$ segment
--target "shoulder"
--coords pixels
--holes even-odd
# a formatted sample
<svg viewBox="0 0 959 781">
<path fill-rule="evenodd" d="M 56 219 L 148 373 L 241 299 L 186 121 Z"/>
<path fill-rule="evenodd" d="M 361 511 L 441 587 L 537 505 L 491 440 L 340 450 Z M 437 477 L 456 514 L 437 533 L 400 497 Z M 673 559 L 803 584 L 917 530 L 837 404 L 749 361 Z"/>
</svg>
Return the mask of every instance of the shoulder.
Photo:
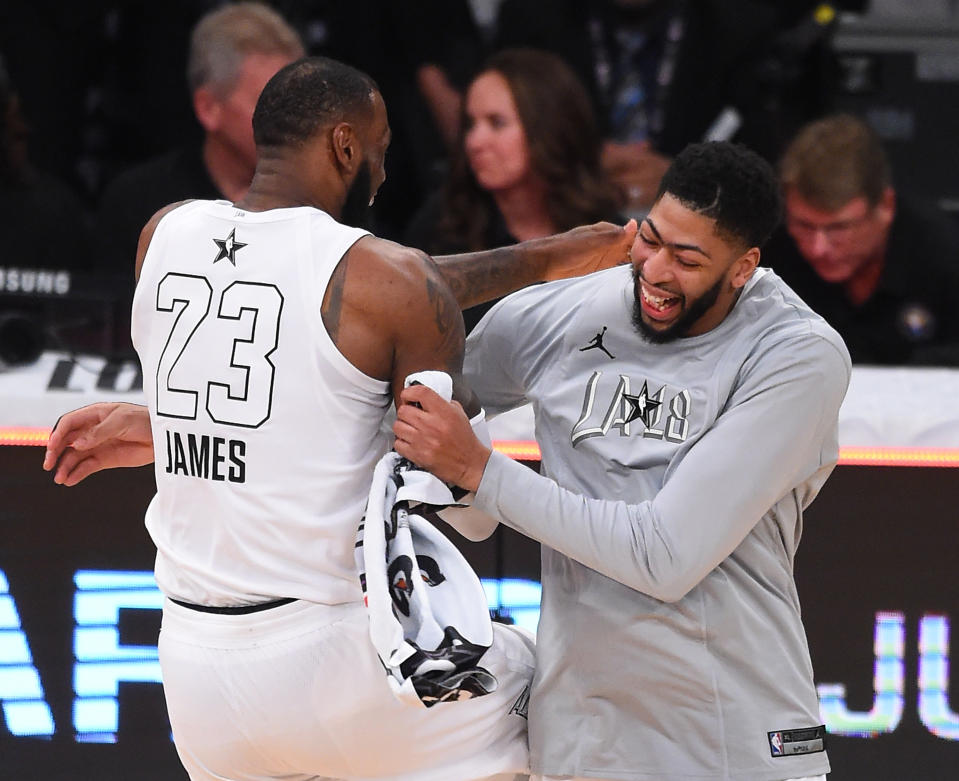
<svg viewBox="0 0 959 781">
<path fill-rule="evenodd" d="M 106 243 L 120 241 L 132 243 L 145 223 L 155 211 L 165 205 L 188 198 L 220 198 L 200 161 L 198 169 L 188 163 L 189 154 L 181 150 L 175 150 L 132 167 L 118 174 L 107 186 L 98 203 L 96 217 L 102 241 Z"/>
<path fill-rule="evenodd" d="M 421 275 L 435 272 L 436 264 L 426 252 L 369 234 L 359 239 L 348 251 L 350 262 L 367 266 L 372 270 L 386 273 L 390 276 L 409 277 L 414 278 Z"/>
<path fill-rule="evenodd" d="M 483 320 L 490 333 L 499 331 L 516 344 L 521 341 L 541 344 L 562 337 L 569 325 L 583 309 L 592 309 L 609 312 L 618 302 L 612 302 L 604 296 L 618 297 L 629 282 L 629 266 L 619 266 L 583 276 L 531 285 L 504 297 L 492 307 Z"/>
<path fill-rule="evenodd" d="M 336 272 L 341 275 L 345 284 L 377 310 L 388 311 L 392 308 L 402 308 L 421 305 L 426 301 L 449 298 L 455 304 L 453 294 L 432 258 L 426 252 L 371 235 L 366 235 L 354 243 L 346 252 Z"/>
<path fill-rule="evenodd" d="M 742 324 L 747 350 L 753 358 L 761 357 L 766 359 L 780 356 L 787 361 L 801 355 L 805 361 L 817 355 L 829 363 L 839 363 L 851 372 L 851 362 L 848 351 L 841 336 L 825 319 L 815 312 L 779 277 L 769 269 L 758 269 L 759 276 L 744 293 Z"/>
<path fill-rule="evenodd" d="M 891 228 L 889 242 L 889 260 L 913 266 L 918 263 L 944 268 L 954 276 L 959 276 L 955 264 L 951 262 L 959 242 L 959 224 L 953 218 L 941 211 L 937 205 L 911 196 L 898 195 L 895 215 Z"/>
<path fill-rule="evenodd" d="M 163 218 L 178 208 L 195 201 L 191 199 L 172 203 L 156 211 L 146 224 L 141 231 L 136 254 L 135 277 L 138 279 L 148 249 L 156 230 Z"/>
</svg>

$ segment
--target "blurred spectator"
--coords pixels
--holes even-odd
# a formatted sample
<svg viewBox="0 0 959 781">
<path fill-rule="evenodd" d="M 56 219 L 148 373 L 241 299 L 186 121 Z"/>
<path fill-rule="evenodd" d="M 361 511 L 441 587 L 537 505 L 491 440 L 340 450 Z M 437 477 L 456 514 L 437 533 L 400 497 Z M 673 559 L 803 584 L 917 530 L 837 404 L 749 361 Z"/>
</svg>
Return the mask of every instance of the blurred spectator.
<svg viewBox="0 0 959 781">
<path fill-rule="evenodd" d="M 823 114 L 827 78 L 816 78 L 814 66 L 826 50 L 825 39 L 836 13 L 825 3 L 819 16 L 811 16 L 812 2 L 767 3 L 760 0 L 555 0 L 546 14 L 540 0 L 506 0 L 500 8 L 498 46 L 533 46 L 554 51 L 573 67 L 590 91 L 606 142 L 603 157 L 605 169 L 629 198 L 631 213 L 641 214 L 649 207 L 670 158 L 690 142 L 711 139 L 742 141 L 772 160 L 778 156 L 782 144 L 802 121 Z"/>
<path fill-rule="evenodd" d="M 462 93 L 485 54 L 469 0 L 282 0 L 275 4 L 303 36 L 308 53 L 344 61 L 369 74 L 376 81 L 388 107 L 392 138 L 386 165 L 387 178 L 376 197 L 372 215 L 375 233 L 388 238 L 401 238 L 415 209 L 444 176 L 447 157 L 457 138 Z"/>
<path fill-rule="evenodd" d="M 0 369 L 34 361 L 47 342 L 60 335 L 60 326 L 69 321 L 72 327 L 82 327 L 85 335 L 103 327 L 102 306 L 93 301 L 89 307 L 78 309 L 74 300 L 65 305 L 64 296 L 78 285 L 76 272 L 88 271 L 91 259 L 90 229 L 80 201 L 73 191 L 56 177 L 33 166 L 29 152 L 29 127 L 22 111 L 18 94 L 0 58 L 0 237 L 2 241 L 0 259 Z"/>
<path fill-rule="evenodd" d="M 186 70 L 191 32 L 203 15 L 225 3 L 221 0 L 166 0 L 162 3 L 123 2 L 119 0 L 96 0 L 105 7 L 101 14 L 97 40 L 91 42 L 97 52 L 95 67 L 87 94 L 82 156 L 78 165 L 93 203 L 97 203 L 105 188 L 121 173 L 140 163 L 168 152 L 173 145 L 201 144 L 202 133 L 192 108 Z"/>
<path fill-rule="evenodd" d="M 959 228 L 932 204 L 927 205 L 896 191 L 880 139 L 861 119 L 840 113 L 811 123 L 800 131 L 785 152 L 780 165 L 785 198 L 785 229 L 772 241 L 764 257 L 794 290 L 843 335 L 854 362 L 882 364 L 928 364 L 959 365 Z"/>
<path fill-rule="evenodd" d="M 156 210 L 172 202 L 190 198 L 224 198 L 234 202 L 247 192 L 255 166 L 255 150 L 252 134 L 252 112 L 263 86 L 281 67 L 303 55 L 303 47 L 295 30 L 276 12 L 259 3 L 241 2 L 210 12 L 197 23 L 191 36 L 187 72 L 195 116 L 204 133 L 198 145 L 182 146 L 120 174 L 103 193 L 98 214 L 99 264 L 105 270 L 130 276 L 132 285 L 133 261 L 140 231 Z"/>
<path fill-rule="evenodd" d="M 85 137 L 84 123 L 90 90 L 102 63 L 103 47 L 103 19 L 109 0 L 88 0 L 84 2 L 65 3 L 60 0 L 1 0 L 0 5 L 0 44 L 9 74 L 17 89 L 23 114 L 29 119 L 31 157 L 43 169 L 85 196 L 86 189 L 78 170 L 78 161 L 82 154 Z M 59 64 L 55 78 L 51 74 L 51 61 Z"/>
<path fill-rule="evenodd" d="M 180 146 L 163 155 L 123 172 L 108 186 L 100 202 L 96 222 L 98 247 L 97 264 L 101 270 L 129 278 L 129 299 L 121 309 L 127 314 L 132 299 L 134 258 L 141 229 L 159 208 L 176 201 L 193 198 L 223 198 L 232 202 L 244 196 L 251 182 L 256 159 L 252 130 L 252 113 L 263 86 L 279 69 L 305 53 L 298 34 L 277 12 L 260 3 L 242 2 L 222 7 L 203 16 L 192 30 L 186 71 L 195 115 L 204 135 L 195 143 Z M 119 329 L 125 336 L 118 349 L 131 348 L 124 328 Z"/>
<path fill-rule="evenodd" d="M 29 125 L 22 111 L 18 94 L 3 64 L 0 59 L 0 235 L 2 239 L 1 267 L 87 270 L 90 265 L 90 233 L 80 201 L 73 191 L 53 175 L 40 170 L 32 164 L 28 150 Z"/>
<path fill-rule="evenodd" d="M 453 154 L 450 174 L 444 190 L 434 195 L 423 207 L 406 234 L 406 242 L 436 255 L 485 249 L 543 236 L 602 219 L 619 220 L 614 192 L 602 174 L 599 158 L 600 139 L 587 94 L 573 72 L 554 54 L 526 49 L 514 49 L 494 54 L 469 84 L 464 104 L 461 140 Z M 492 302 L 464 312 L 468 332 L 489 308 Z"/>
</svg>

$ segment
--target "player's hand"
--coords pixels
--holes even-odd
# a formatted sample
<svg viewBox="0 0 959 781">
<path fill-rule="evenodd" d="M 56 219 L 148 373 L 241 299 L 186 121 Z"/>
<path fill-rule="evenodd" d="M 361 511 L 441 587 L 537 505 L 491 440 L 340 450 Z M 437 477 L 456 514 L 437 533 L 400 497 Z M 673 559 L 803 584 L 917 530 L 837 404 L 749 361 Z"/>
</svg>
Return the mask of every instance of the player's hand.
<svg viewBox="0 0 959 781">
<path fill-rule="evenodd" d="M 547 281 L 579 276 L 629 262 L 628 252 L 637 234 L 637 224 L 635 220 L 629 220 L 624 227 L 605 222 L 578 227 L 557 235 L 547 240 L 551 243 L 545 258 L 545 263 L 542 279 Z"/>
<path fill-rule="evenodd" d="M 402 456 L 446 482 L 476 492 L 491 452 L 475 436 L 467 416 L 458 402 L 448 402 L 426 385 L 413 385 L 400 392 L 401 402 L 393 428 L 396 438 L 394 449 Z"/>
<path fill-rule="evenodd" d="M 50 436 L 43 462 L 44 470 L 54 472 L 54 482 L 71 487 L 91 474 L 104 469 L 119 467 L 136 467 L 152 463 L 154 459 L 152 432 L 148 411 L 145 406 L 119 402 L 92 404 L 67 413 L 59 419 Z"/>
</svg>

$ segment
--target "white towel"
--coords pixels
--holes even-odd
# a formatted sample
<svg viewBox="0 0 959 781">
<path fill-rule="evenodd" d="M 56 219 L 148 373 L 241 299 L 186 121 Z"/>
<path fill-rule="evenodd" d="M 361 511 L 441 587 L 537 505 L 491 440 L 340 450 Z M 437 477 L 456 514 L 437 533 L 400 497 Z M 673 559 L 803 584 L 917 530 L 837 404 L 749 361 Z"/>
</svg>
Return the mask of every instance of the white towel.
<svg viewBox="0 0 959 781">
<path fill-rule="evenodd" d="M 376 466 L 364 521 L 360 525 L 356 547 L 356 562 L 370 621 L 370 635 L 393 692 L 400 700 L 419 707 L 480 696 L 495 691 L 498 680 L 478 663 L 494 639 L 485 593 L 479 579 L 455 545 L 423 517 L 423 513 L 457 504 L 449 487 L 432 475 L 391 451 Z M 451 393 L 450 377 L 442 372 L 420 372 L 407 378 L 406 385 L 418 382 L 428 385 L 449 400 Z"/>
</svg>

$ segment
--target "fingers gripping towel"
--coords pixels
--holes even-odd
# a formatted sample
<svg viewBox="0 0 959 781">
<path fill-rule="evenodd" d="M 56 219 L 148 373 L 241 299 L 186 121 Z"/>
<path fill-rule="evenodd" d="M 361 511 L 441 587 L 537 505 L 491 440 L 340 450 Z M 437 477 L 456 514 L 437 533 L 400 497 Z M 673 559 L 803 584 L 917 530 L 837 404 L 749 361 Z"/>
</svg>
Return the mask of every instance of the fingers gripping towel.
<svg viewBox="0 0 959 781">
<path fill-rule="evenodd" d="M 426 512 L 457 504 L 447 484 L 391 451 L 376 466 L 364 521 L 360 526 L 356 548 L 356 561 L 370 622 L 370 635 L 393 692 L 400 700 L 419 707 L 480 696 L 496 690 L 497 679 L 479 664 L 494 636 L 485 593 L 477 575 L 451 541 L 422 516 Z M 451 379 L 442 372 L 422 372 L 408 377 L 407 384 L 422 382 L 449 399 L 451 395 Z"/>
</svg>

